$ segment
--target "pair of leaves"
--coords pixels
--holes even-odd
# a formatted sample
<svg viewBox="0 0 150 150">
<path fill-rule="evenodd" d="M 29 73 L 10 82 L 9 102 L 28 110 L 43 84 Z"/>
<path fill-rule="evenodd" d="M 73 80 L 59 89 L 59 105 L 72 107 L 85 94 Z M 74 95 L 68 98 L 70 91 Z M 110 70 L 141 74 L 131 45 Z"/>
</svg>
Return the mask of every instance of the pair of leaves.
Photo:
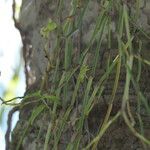
<svg viewBox="0 0 150 150">
<path fill-rule="evenodd" d="M 49 18 L 47 25 L 41 28 L 40 34 L 45 38 L 48 38 L 50 32 L 56 29 L 57 28 L 57 24 L 53 21 L 50 19 Z"/>
</svg>

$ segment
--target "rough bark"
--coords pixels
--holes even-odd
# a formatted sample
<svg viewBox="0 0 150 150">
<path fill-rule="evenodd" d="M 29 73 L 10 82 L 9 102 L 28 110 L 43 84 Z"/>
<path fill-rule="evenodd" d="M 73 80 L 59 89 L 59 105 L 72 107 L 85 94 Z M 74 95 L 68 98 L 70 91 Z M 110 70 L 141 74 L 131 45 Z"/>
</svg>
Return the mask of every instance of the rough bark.
<svg viewBox="0 0 150 150">
<path fill-rule="evenodd" d="M 48 62 L 44 52 L 44 47 L 47 41 L 41 36 L 40 31 L 42 27 L 46 24 L 49 18 L 50 18 L 58 24 L 63 22 L 69 15 L 72 4 L 71 0 L 65 0 L 62 11 L 58 17 L 55 13 L 59 1 L 55 0 L 23 0 L 22 5 L 19 22 L 19 28 L 23 34 L 22 35 L 24 42 L 24 51 L 25 67 L 28 87 L 30 92 L 38 90 L 41 83 L 42 77 L 46 69 Z M 12 141 L 10 144 L 10 149 L 15 150 L 19 140 L 26 129 L 27 131 L 22 140 L 20 150 L 42 150 L 44 145 L 45 137 L 51 117 L 47 111 L 45 111 L 39 115 L 32 126 L 28 124 L 28 120 L 31 115 L 32 111 L 39 103 L 33 103 L 21 108 L 19 120 L 12 134 Z M 142 143 L 132 134 L 127 126 L 121 118 L 111 126 L 99 143 L 97 148 L 101 150 L 127 150 L 125 149 L 134 150 L 144 150 Z M 101 123 L 106 113 L 113 85 L 114 84 L 115 72 L 114 72 L 105 85 L 105 90 L 101 99 L 93 108 L 87 120 L 89 131 L 87 134 L 86 130 L 81 143 L 81 148 L 85 147 L 88 141 L 96 134 Z M 98 0 L 90 0 L 88 7 L 82 21 L 82 28 L 73 36 L 74 44 L 74 54 L 86 47 L 90 41 L 95 24 L 96 18 L 101 10 L 100 1 Z M 115 34 L 112 41 L 111 51 L 108 47 L 107 34 L 103 41 L 100 53 L 99 63 L 95 75 L 97 78 L 105 72 L 108 56 L 112 59 L 117 55 L 117 46 Z M 140 0 L 140 14 L 135 25 L 138 27 L 142 27 L 150 36 L 150 4 L 149 0 Z M 121 102 L 125 80 L 125 70 L 122 66 L 121 73 L 121 77 L 119 81 L 119 85 L 114 104 L 111 116 L 115 115 L 121 106 Z M 150 90 L 149 83 L 150 70 L 147 66 L 143 66 L 142 69 L 141 82 L 140 80 L 141 88 L 149 100 L 150 98 Z M 73 129 L 67 126 L 65 131 L 58 146 L 58 149 L 66 149 L 66 145 L 70 142 L 74 133 Z M 137 33 L 137 37 L 143 42 L 142 49 L 142 54 L 145 59 L 150 60 L 149 45 L 150 41 L 140 33 Z M 136 107 L 136 101 L 137 97 L 132 87 L 131 88 L 130 95 L 132 111 L 134 115 Z M 49 51 L 52 51 L 55 47 L 57 37 L 55 33 L 51 33 L 49 39 Z M 150 124 L 150 120 L 149 116 L 145 116 L 142 121 L 146 124 L 145 131 L 146 137 L 150 138 L 150 127 L 147 125 Z M 134 5 L 134 1 L 126 1 L 127 4 L 130 11 L 131 16 L 135 14 Z M 91 63 L 91 59 L 93 59 L 92 52 L 98 43 L 94 42 L 89 55 L 89 64 Z M 114 24 L 118 16 L 118 12 L 114 9 L 111 13 Z M 74 111 L 70 114 L 72 115 L 78 116 L 77 112 L 81 109 L 80 103 L 76 108 L 78 111 Z M 49 141 L 49 149 L 51 149 L 53 141 Z M 76 20 L 76 18 L 80 12 L 80 7 L 76 15 L 73 19 Z M 59 108 L 60 114 L 64 111 L 63 108 Z M 136 39 L 133 44 L 136 49 Z M 50 88 L 50 83 L 44 88 Z M 85 3 L 81 1 L 81 8 Z M 111 25 L 115 33 L 115 26 Z M 136 64 L 134 70 L 136 73 Z M 34 102 L 35 99 L 29 100 Z M 34 83 L 34 85 L 30 85 Z"/>
</svg>

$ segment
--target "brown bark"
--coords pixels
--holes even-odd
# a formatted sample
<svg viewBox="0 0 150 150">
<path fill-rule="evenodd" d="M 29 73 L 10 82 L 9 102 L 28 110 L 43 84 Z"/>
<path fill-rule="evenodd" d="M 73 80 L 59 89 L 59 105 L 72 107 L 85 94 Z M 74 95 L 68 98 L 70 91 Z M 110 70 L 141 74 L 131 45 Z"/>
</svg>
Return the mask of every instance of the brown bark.
<svg viewBox="0 0 150 150">
<path fill-rule="evenodd" d="M 23 40 L 24 48 L 25 67 L 27 80 L 27 85 L 30 91 L 32 82 L 35 82 L 33 91 L 39 90 L 40 88 L 42 76 L 45 72 L 48 61 L 44 52 L 44 47 L 47 41 L 41 36 L 40 31 L 42 27 L 46 24 L 49 18 L 60 24 L 67 18 L 69 17 L 69 13 L 72 6 L 71 0 L 65 0 L 61 13 L 60 12 L 58 17 L 55 13 L 58 5 L 58 1 L 38 0 L 23 0 L 19 22 L 19 28 Z M 10 144 L 10 149 L 15 150 L 19 141 L 23 136 L 22 142 L 20 146 L 20 150 L 39 150 L 43 149 L 46 133 L 51 117 L 47 109 L 40 114 L 32 125 L 28 124 L 29 119 L 33 110 L 39 103 L 33 103 L 20 108 L 20 115 L 19 120 L 12 134 L 12 141 Z M 97 148 L 101 150 L 127 150 L 125 149 L 134 150 L 144 150 L 143 145 L 131 132 L 124 122 L 122 118 L 120 118 L 106 132 L 99 143 Z M 98 131 L 99 126 L 101 125 L 107 110 L 113 87 L 115 76 L 115 70 L 104 85 L 105 89 L 103 95 L 95 105 L 90 113 L 85 126 L 88 125 L 88 133 L 86 126 L 84 129 L 82 139 L 80 145 L 80 149 L 86 146 L 89 141 L 95 136 Z M 101 9 L 100 1 L 96 0 L 90 0 L 85 16 L 83 17 L 81 29 L 74 35 L 73 39 L 75 56 L 87 46 L 90 40 L 97 17 L 102 8 Z M 111 50 L 108 45 L 107 33 L 104 34 L 104 38 L 100 52 L 99 63 L 96 70 L 94 82 L 97 82 L 106 70 L 107 60 L 109 56 L 111 61 L 115 58 L 118 52 L 116 38 L 116 27 L 115 23 L 118 18 L 118 12 L 115 8 L 110 13 L 113 22 L 112 27 L 114 32 L 112 37 Z M 150 36 L 150 4 L 149 0 L 144 2 L 140 1 L 140 14 L 136 24 L 130 24 L 135 28 L 141 26 Z M 120 79 L 111 115 L 111 117 L 114 116 L 121 107 L 121 103 L 125 81 L 125 67 L 122 65 Z M 136 32 L 135 39 L 133 43 L 134 48 L 136 49 L 138 41 L 142 41 L 142 54 L 144 59 L 150 60 L 149 46 L 150 42 L 141 32 Z M 66 149 L 67 144 L 75 137 L 79 137 L 75 133 L 73 125 L 69 125 L 69 122 L 62 136 L 57 149 Z M 150 69 L 145 65 L 143 65 L 140 83 L 142 90 L 149 101 L 150 98 L 150 92 L 149 83 Z M 133 114 L 136 115 L 136 103 L 137 97 L 135 89 L 131 86 L 130 95 L 131 109 Z M 57 37 L 55 33 L 52 33 L 49 38 L 49 52 L 51 52 L 55 47 Z M 146 125 L 145 130 L 146 137 L 150 139 L 150 127 L 146 124 L 150 123 L 150 119 L 149 116 L 145 116 L 143 111 L 143 121 Z M 129 7 L 131 18 L 135 13 L 134 1 L 123 1 Z M 71 116 L 79 117 L 81 109 L 81 104 L 79 103 L 71 114 Z M 94 58 L 92 51 L 95 49 L 98 42 L 94 42 L 89 53 L 89 66 Z M 44 87 L 44 91 L 48 91 L 53 86 L 50 79 Z M 76 21 L 76 17 L 80 14 L 80 8 L 84 7 L 84 2 L 81 1 L 79 9 L 73 17 L 74 21 Z M 61 113 L 63 114 L 64 110 L 61 106 L 58 110 L 60 113 L 59 120 L 61 117 Z M 53 141 L 49 141 L 49 149 L 52 149 Z M 135 76 L 137 71 L 137 63 L 135 63 L 134 68 Z M 33 101 L 37 99 L 33 98 L 28 101 Z M 138 123 L 135 129 L 139 130 Z M 64 49 L 64 45 L 62 43 L 62 49 Z M 25 129 L 27 132 L 23 135 Z M 137 122 L 137 117 L 134 118 Z M 149 148 L 145 146 L 145 148 Z"/>
</svg>

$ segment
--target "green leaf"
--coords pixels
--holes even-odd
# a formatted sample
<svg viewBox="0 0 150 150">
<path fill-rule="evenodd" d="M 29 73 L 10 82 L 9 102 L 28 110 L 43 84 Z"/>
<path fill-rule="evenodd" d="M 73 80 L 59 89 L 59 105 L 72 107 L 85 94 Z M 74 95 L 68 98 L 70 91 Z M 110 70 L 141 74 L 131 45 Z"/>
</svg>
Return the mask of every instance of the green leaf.
<svg viewBox="0 0 150 150">
<path fill-rule="evenodd" d="M 87 71 L 89 70 L 87 65 L 83 65 L 81 68 L 78 78 L 78 80 L 80 80 L 81 84 L 84 80 L 84 79 L 86 76 Z"/>
<path fill-rule="evenodd" d="M 54 95 L 51 95 L 45 94 L 44 93 L 43 98 L 45 98 L 50 101 L 53 102 L 61 103 L 60 102 L 60 98 Z"/>
<path fill-rule="evenodd" d="M 50 19 L 49 18 L 47 25 L 43 27 L 42 27 L 40 32 L 41 34 L 44 38 L 48 38 L 50 32 L 56 29 L 57 25 L 55 22 Z"/>
<path fill-rule="evenodd" d="M 41 105 L 37 107 L 36 106 L 35 110 L 33 110 L 32 114 L 29 120 L 30 124 L 32 125 L 34 121 L 43 110 L 44 110 L 45 106 L 46 105 Z"/>
</svg>

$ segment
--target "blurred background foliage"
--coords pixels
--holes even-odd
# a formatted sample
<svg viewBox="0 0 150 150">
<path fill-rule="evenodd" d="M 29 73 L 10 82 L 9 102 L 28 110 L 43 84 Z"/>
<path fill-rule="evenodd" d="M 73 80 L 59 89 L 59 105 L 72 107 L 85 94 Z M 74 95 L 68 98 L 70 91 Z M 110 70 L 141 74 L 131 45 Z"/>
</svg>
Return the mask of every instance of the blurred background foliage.
<svg viewBox="0 0 150 150">
<path fill-rule="evenodd" d="M 25 88 L 25 79 L 23 65 L 24 67 L 24 61 L 23 63 L 21 48 L 22 50 L 22 44 L 20 34 L 16 28 L 15 28 L 13 19 L 12 18 L 12 6 L 13 0 L 1 0 L 0 5 L 0 56 L 0 100 L 1 98 L 0 105 L 0 143 L 1 147 L 0 149 L 3 150 L 5 149 L 5 144 L 4 137 L 7 127 L 7 116 L 9 111 L 12 107 L 9 105 L 4 105 L 2 100 L 6 101 L 11 99 L 17 96 L 22 96 L 24 92 Z M 18 18 L 21 4 L 22 0 L 16 0 L 17 5 L 16 6 L 16 12 L 15 17 Z M 13 127 L 17 120 L 18 116 L 15 116 L 13 123 Z"/>
</svg>

